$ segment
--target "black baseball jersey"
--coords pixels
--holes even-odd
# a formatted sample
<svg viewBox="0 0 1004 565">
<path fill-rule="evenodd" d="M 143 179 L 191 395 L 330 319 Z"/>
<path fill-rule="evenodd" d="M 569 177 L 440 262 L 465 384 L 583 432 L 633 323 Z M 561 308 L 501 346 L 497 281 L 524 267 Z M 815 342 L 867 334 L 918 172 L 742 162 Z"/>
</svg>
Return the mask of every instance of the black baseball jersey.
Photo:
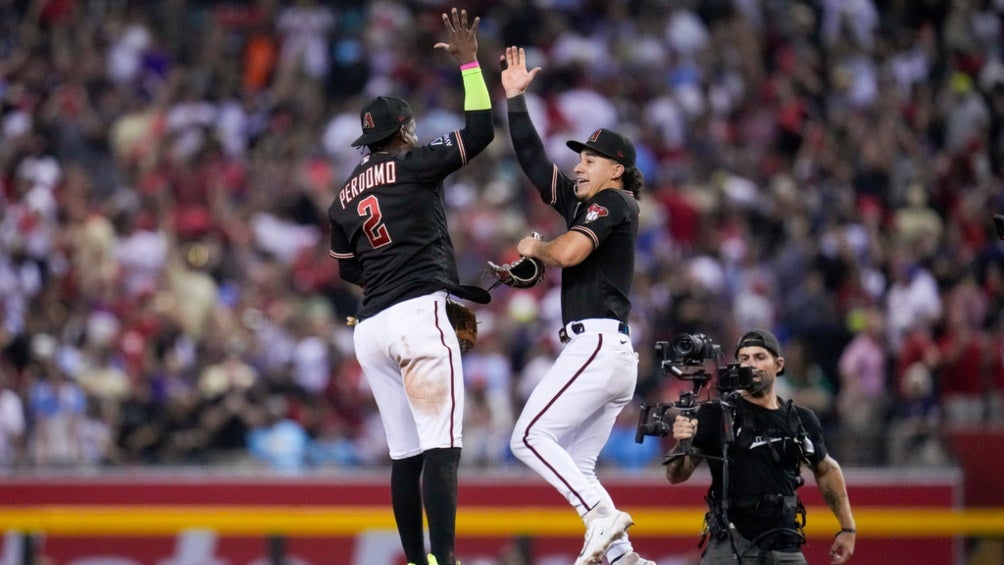
<svg viewBox="0 0 1004 565">
<path fill-rule="evenodd" d="M 464 129 L 441 136 L 428 144 L 410 151 L 394 154 L 380 153 L 366 155 L 349 177 L 337 190 L 328 212 L 331 229 L 330 255 L 339 260 L 342 278 L 363 287 L 363 302 L 358 317 L 366 318 L 394 304 L 439 290 L 454 290 L 459 284 L 453 245 L 447 227 L 443 198 L 443 180 L 483 150 L 494 136 L 491 110 L 466 111 L 466 124 Z"/>
<path fill-rule="evenodd" d="M 510 100 L 508 116 L 513 146 L 522 168 L 538 191 L 543 201 L 562 214 L 569 230 L 582 233 L 592 241 L 594 249 L 580 264 L 562 269 L 561 299 L 563 323 L 589 318 L 609 318 L 627 322 L 631 307 L 630 296 L 634 267 L 639 215 L 639 206 L 633 194 L 628 191 L 616 189 L 602 189 L 585 202 L 577 199 L 574 192 L 576 182 L 565 175 L 548 159 L 542 142 L 527 112 Z"/>
<path fill-rule="evenodd" d="M 767 495 L 792 496 L 801 485 L 800 470 L 803 459 L 803 451 L 796 442 L 803 431 L 812 443 L 813 453 L 806 457 L 813 466 L 827 456 L 820 421 L 810 409 L 784 402 L 779 409 L 769 410 L 741 399 L 735 402 L 736 407 L 733 423 L 735 441 L 730 445 L 728 473 L 730 507 L 737 508 L 737 501 L 754 499 Z M 706 458 L 713 480 L 708 492 L 714 500 L 719 500 L 723 482 L 722 441 L 723 421 L 721 404 L 709 403 L 700 406 L 697 412 L 698 428 L 692 444 L 694 448 L 714 458 Z M 750 539 L 777 525 L 764 522 L 753 513 L 730 509 L 729 517 L 743 535 Z"/>
</svg>

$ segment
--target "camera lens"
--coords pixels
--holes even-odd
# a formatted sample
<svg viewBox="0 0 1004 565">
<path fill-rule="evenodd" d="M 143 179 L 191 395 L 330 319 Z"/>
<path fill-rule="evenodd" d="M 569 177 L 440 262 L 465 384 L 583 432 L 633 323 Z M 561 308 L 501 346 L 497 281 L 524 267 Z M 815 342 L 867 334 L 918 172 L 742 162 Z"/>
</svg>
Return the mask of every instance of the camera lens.
<svg viewBox="0 0 1004 565">
<path fill-rule="evenodd" d="M 704 349 L 704 344 L 700 337 L 687 334 L 685 334 L 678 337 L 672 344 L 672 349 L 675 356 L 679 358 L 700 358 Z"/>
<path fill-rule="evenodd" d="M 682 336 L 673 343 L 673 351 L 676 356 L 681 357 L 688 357 L 693 353 L 694 349 L 693 341 L 690 336 Z"/>
</svg>

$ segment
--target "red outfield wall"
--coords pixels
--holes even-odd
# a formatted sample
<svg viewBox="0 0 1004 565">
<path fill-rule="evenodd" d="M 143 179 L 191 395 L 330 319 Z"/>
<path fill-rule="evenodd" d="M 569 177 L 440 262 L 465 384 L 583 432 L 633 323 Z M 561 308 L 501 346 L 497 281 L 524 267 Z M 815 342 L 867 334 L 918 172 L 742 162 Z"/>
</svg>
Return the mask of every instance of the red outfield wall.
<svg viewBox="0 0 1004 565">
<path fill-rule="evenodd" d="M 252 476 L 222 475 L 185 469 L 174 473 L 0 478 L 0 528 L 7 532 L 0 558 L 17 559 L 27 530 L 42 557 L 34 562 L 61 565 L 270 565 L 276 555 L 286 555 L 288 565 L 404 565 L 390 512 L 389 471 L 360 475 L 290 476 L 267 474 Z M 959 473 L 857 473 L 848 472 L 849 490 L 859 529 L 856 563 L 910 564 L 962 562 L 960 537 L 987 521 L 980 516 L 961 516 L 962 482 Z M 488 565 L 520 543 L 529 547 L 533 565 L 571 564 L 582 542 L 582 524 L 562 498 L 541 480 L 523 473 L 478 475 L 464 469 L 459 497 L 458 558 L 466 565 Z M 662 564 L 683 564 L 696 555 L 697 533 L 701 526 L 707 478 L 701 475 L 684 485 L 669 486 L 655 469 L 644 475 L 600 475 L 615 501 L 637 520 L 629 535 L 638 551 Z M 807 557 L 810 563 L 828 563 L 827 552 L 837 525 L 810 478 L 800 494 L 809 508 Z"/>
</svg>

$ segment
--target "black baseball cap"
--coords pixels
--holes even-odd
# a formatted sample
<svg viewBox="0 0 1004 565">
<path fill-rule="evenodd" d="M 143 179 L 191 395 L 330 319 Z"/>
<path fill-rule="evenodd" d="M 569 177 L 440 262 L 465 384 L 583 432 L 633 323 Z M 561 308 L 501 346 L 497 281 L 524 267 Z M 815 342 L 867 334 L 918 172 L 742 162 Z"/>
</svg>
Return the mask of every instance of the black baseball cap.
<svg viewBox="0 0 1004 565">
<path fill-rule="evenodd" d="M 565 144 L 576 153 L 580 153 L 585 149 L 589 149 L 601 155 L 614 160 L 627 167 L 635 167 L 636 152 L 633 144 L 628 138 L 617 132 L 605 128 L 601 128 L 594 131 L 586 142 L 569 141 Z"/>
<path fill-rule="evenodd" d="M 413 118 L 413 113 L 408 103 L 403 98 L 380 96 L 369 101 L 362 109 L 360 113 L 360 118 L 363 134 L 350 145 L 356 147 L 376 143 L 396 133 L 404 124 Z"/>
<path fill-rule="evenodd" d="M 781 357 L 781 350 L 779 342 L 773 333 L 764 329 L 752 329 L 743 333 L 737 342 L 735 354 L 738 355 L 739 350 L 745 347 L 758 346 L 768 350 L 776 357 Z M 784 372 L 783 368 L 777 374 L 781 376 Z"/>
</svg>

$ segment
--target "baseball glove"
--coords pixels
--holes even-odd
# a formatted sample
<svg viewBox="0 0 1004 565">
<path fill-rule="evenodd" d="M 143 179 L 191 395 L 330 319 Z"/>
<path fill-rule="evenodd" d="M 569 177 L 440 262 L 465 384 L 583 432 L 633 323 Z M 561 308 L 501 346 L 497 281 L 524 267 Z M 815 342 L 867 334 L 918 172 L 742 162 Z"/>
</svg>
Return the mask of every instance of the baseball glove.
<svg viewBox="0 0 1004 565">
<path fill-rule="evenodd" d="M 458 302 L 448 298 L 446 302 L 447 315 L 450 323 L 454 329 L 460 344 L 461 353 L 467 353 L 475 344 L 477 340 L 477 322 L 475 313 L 472 309 Z"/>
<path fill-rule="evenodd" d="M 537 285 L 543 280 L 546 269 L 545 265 L 540 259 L 524 256 L 520 256 L 517 260 L 506 264 L 500 265 L 488 260 L 489 273 L 497 279 L 492 288 L 494 288 L 500 284 L 504 284 L 513 288 L 529 288 Z M 541 236 L 535 232 L 530 235 L 540 240 Z"/>
</svg>

